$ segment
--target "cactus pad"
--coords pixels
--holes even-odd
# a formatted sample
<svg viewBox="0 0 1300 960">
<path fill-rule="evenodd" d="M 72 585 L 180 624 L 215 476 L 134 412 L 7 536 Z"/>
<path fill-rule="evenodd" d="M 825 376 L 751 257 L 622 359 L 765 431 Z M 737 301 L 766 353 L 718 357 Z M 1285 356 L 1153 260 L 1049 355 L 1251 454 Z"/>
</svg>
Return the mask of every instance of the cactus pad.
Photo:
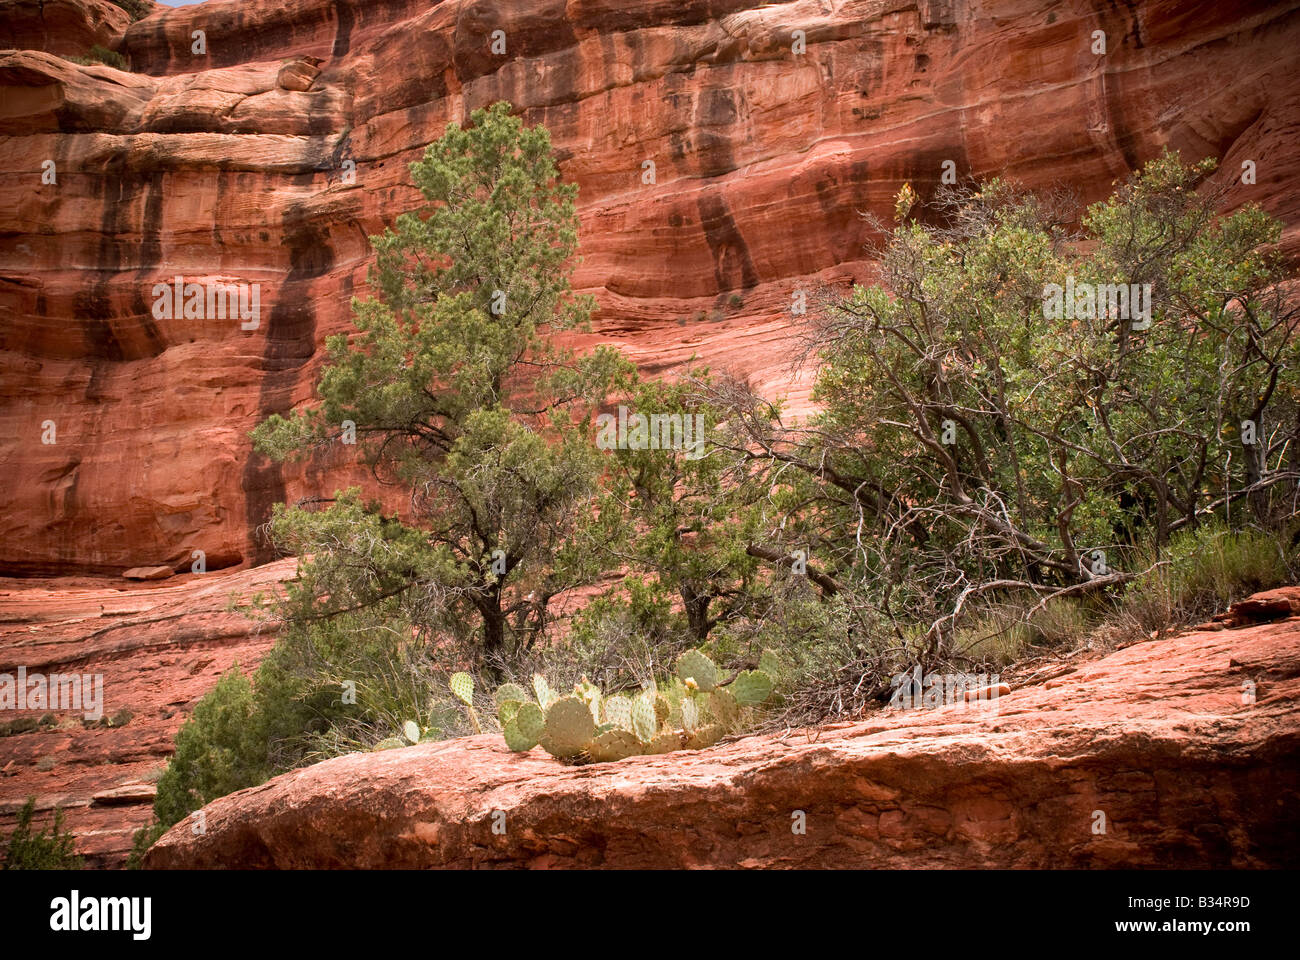
<svg viewBox="0 0 1300 960">
<path fill-rule="evenodd" d="M 605 721 L 611 723 L 624 730 L 631 730 L 632 701 L 625 697 L 617 696 L 606 700 L 604 704 Z"/>
<path fill-rule="evenodd" d="M 765 649 L 761 654 L 758 668 L 770 677 L 774 681 L 781 676 L 784 671 L 782 662 L 776 653 L 769 649 Z"/>
<path fill-rule="evenodd" d="M 721 738 L 724 732 L 722 726 L 715 724 L 699 727 L 689 738 L 686 745 L 687 749 L 703 749 L 715 745 Z"/>
<path fill-rule="evenodd" d="M 522 704 L 519 700 L 508 699 L 500 702 L 498 706 L 497 716 L 499 721 L 503 728 L 514 718 Z"/>
<path fill-rule="evenodd" d="M 677 659 L 677 675 L 684 682 L 689 678 L 693 678 L 700 691 L 711 691 L 717 683 L 717 672 L 716 667 L 712 660 L 698 650 L 688 650 Z"/>
<path fill-rule="evenodd" d="M 647 743 L 654 739 L 659 727 L 653 704 L 646 697 L 642 696 L 630 702 L 629 715 L 630 728 L 642 743 Z"/>
<path fill-rule="evenodd" d="M 419 742 L 420 738 L 420 732 L 418 724 L 410 720 L 406 720 L 403 725 L 403 735 L 408 743 L 414 744 Z"/>
<path fill-rule="evenodd" d="M 540 674 L 534 674 L 533 679 L 533 686 L 537 701 L 543 710 L 547 709 L 556 698 L 545 678 Z"/>
<path fill-rule="evenodd" d="M 588 748 L 589 757 L 595 762 L 610 762 L 641 754 L 642 748 L 636 736 L 627 730 L 616 729 L 602 734 L 594 739 Z"/>
<path fill-rule="evenodd" d="M 452 675 L 449 682 L 450 689 L 457 698 L 467 705 L 472 706 L 474 685 L 473 679 L 469 674 L 461 672 Z"/>
<path fill-rule="evenodd" d="M 389 737 L 375 744 L 371 751 L 378 751 L 396 748 L 406 746 L 407 742 L 402 737 Z"/>
<path fill-rule="evenodd" d="M 733 694 L 725 688 L 718 687 L 708 695 L 709 712 L 716 722 L 727 728 L 735 722 L 739 715 L 739 706 Z"/>
<path fill-rule="evenodd" d="M 545 730 L 545 717 L 540 707 L 531 701 L 522 704 L 512 720 L 522 736 L 536 744 Z"/>
<path fill-rule="evenodd" d="M 526 735 L 520 728 L 517 722 L 513 720 L 505 725 L 503 732 L 505 741 L 510 750 L 517 752 L 525 752 L 532 749 L 537 743 L 537 738 Z"/>
<path fill-rule="evenodd" d="M 681 748 L 681 739 L 678 733 L 670 731 L 664 731 L 645 743 L 642 752 L 647 755 L 657 755 L 674 751 Z"/>
<path fill-rule="evenodd" d="M 699 722 L 699 710 L 694 700 L 689 698 L 684 698 L 681 702 L 680 706 L 682 723 L 683 730 L 688 734 L 693 733 Z"/>
<path fill-rule="evenodd" d="M 588 706 L 577 697 L 565 697 L 555 701 L 547 711 L 545 729 L 547 739 L 553 747 L 555 756 L 569 757 L 577 755 L 587 749 L 594 735 L 595 725 Z"/>
<path fill-rule="evenodd" d="M 760 703 L 767 699 L 772 691 L 772 682 L 770 677 L 761 670 L 741 672 L 732 683 L 730 689 L 736 701 L 742 705 L 751 705 Z"/>
<path fill-rule="evenodd" d="M 521 702 L 529 700 L 529 694 L 521 685 L 513 683 L 505 683 L 498 687 L 493 695 L 494 703 L 499 709 L 504 702 L 511 700 Z"/>
<path fill-rule="evenodd" d="M 667 722 L 671 714 L 671 705 L 668 699 L 663 694 L 655 693 L 653 702 L 657 723 L 660 727 Z"/>
</svg>

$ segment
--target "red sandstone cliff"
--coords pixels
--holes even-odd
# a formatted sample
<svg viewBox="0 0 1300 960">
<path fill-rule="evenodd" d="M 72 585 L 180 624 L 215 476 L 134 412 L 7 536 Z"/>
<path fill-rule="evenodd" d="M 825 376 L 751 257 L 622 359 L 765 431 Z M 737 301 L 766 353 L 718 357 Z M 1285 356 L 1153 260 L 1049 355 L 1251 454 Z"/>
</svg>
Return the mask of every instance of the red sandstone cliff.
<svg viewBox="0 0 1300 960">
<path fill-rule="evenodd" d="M 583 258 L 575 285 L 600 301 L 596 338 L 620 344 L 649 369 L 673 368 L 693 355 L 748 374 L 770 393 L 807 394 L 784 370 L 790 292 L 817 278 L 865 277 L 863 209 L 885 214 L 903 181 L 928 194 L 949 159 L 960 176 L 1010 175 L 1035 186 L 1071 182 L 1090 201 L 1166 145 L 1224 160 L 1219 179 L 1236 180 L 1245 159 L 1257 162 L 1258 183 L 1235 187 L 1230 202 L 1258 201 L 1288 224 L 1284 245 L 1294 255 L 1300 218 L 1300 4 L 1140 1 L 1128 5 L 947 0 L 754 3 L 743 0 L 515 0 L 509 2 L 398 0 L 221 0 L 159 12 L 130 26 L 103 0 L 4 1 L 0 42 L 30 49 L 0 52 L 0 142 L 10 170 L 0 186 L 0 571 L 25 574 L 107 571 L 160 563 L 187 570 L 194 550 L 204 550 L 209 569 L 267 558 L 255 530 L 274 502 L 336 487 L 350 477 L 348 447 L 285 473 L 250 452 L 246 432 L 263 416 L 309 399 L 325 335 L 348 328 L 349 297 L 363 292 L 369 234 L 416 203 L 406 167 L 448 122 L 502 97 L 551 130 L 565 177 L 579 182 Z M 252 331 L 231 320 L 156 320 L 150 311 L 152 284 L 178 276 L 261 284 L 262 322 Z M 78 22 L 75 46 L 98 41 L 128 56 L 133 72 L 68 63 L 62 32 L 36 22 L 39 13 Z M 504 31 L 507 53 L 490 52 L 492 31 Z M 1095 29 L 1107 35 L 1107 55 L 1091 52 Z M 793 30 L 806 32 L 806 53 L 791 52 Z M 642 184 L 643 161 L 656 162 L 656 183 Z M 42 443 L 45 421 L 54 421 L 56 443 Z M 204 31 L 205 53 L 193 54 L 194 31 Z M 57 182 L 41 182 L 51 160 Z"/>
</svg>

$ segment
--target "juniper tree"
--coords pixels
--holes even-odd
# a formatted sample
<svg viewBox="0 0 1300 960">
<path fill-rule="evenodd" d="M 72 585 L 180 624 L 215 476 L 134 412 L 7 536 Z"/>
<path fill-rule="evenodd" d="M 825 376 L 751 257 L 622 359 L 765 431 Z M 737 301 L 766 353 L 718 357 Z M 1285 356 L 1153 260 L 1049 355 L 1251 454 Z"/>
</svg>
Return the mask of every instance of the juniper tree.
<svg viewBox="0 0 1300 960">
<path fill-rule="evenodd" d="M 288 417 L 272 416 L 252 433 L 257 450 L 277 459 L 299 455 L 355 429 L 357 448 L 378 481 L 401 490 L 400 510 L 366 501 L 355 487 L 326 503 L 276 507 L 269 527 L 272 540 L 283 550 L 307 558 L 289 589 L 284 614 L 302 633 L 314 622 L 346 613 L 390 632 L 396 644 L 459 641 L 493 671 L 502 660 L 533 645 L 548 627 L 550 600 L 596 574 L 593 544 L 602 539 L 592 506 L 601 466 L 590 438 L 589 409 L 628 365 L 607 347 L 578 358 L 557 344 L 553 334 L 585 325 L 593 302 L 570 293 L 570 265 L 577 246 L 576 186 L 560 182 L 546 129 L 525 127 L 504 102 L 475 112 L 466 128 L 452 123 L 410 171 L 429 206 L 401 217 L 372 242 L 377 257 L 369 276 L 374 298 L 352 302 L 357 334 L 331 336 L 319 387 L 319 402 Z"/>
<path fill-rule="evenodd" d="M 1223 193 L 1203 184 L 1214 163 L 1189 166 L 1170 153 L 1151 162 L 1107 199 L 1088 208 L 1075 231 L 1064 228 L 1074 213 L 1001 182 L 939 194 L 924 220 L 912 219 L 917 196 L 906 188 L 898 199 L 898 224 L 879 251 L 880 284 L 826 292 L 805 326 L 810 352 L 820 363 L 813 396 L 823 410 L 811 423 L 791 429 L 745 391 L 718 400 L 741 433 L 731 445 L 733 456 L 768 463 L 774 483 L 788 484 L 792 471 L 814 480 L 819 492 L 806 500 L 823 511 L 813 555 L 903 629 L 920 622 L 927 656 L 939 656 L 963 611 L 981 602 L 1021 597 L 1035 608 L 1053 598 L 1101 594 L 1121 587 L 1162 556 L 1173 534 L 1207 523 L 1285 528 L 1295 517 L 1300 410 L 1300 314 L 1280 292 L 1285 273 L 1273 250 L 1280 226 L 1253 205 L 1220 217 Z M 1113 285 L 1143 291 L 1149 283 L 1152 297 L 1139 312 L 1098 292 Z M 1075 309 L 1060 309 L 1063 289 Z"/>
</svg>

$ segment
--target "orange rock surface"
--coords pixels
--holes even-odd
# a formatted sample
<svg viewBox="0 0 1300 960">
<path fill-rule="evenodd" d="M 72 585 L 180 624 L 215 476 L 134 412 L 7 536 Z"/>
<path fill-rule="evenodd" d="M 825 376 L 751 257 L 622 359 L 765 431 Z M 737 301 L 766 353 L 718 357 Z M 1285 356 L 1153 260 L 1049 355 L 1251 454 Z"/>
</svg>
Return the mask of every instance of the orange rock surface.
<svg viewBox="0 0 1300 960">
<path fill-rule="evenodd" d="M 582 255 L 575 286 L 599 300 L 596 332 L 579 343 L 618 343 L 649 371 L 675 370 L 696 355 L 806 409 L 808 373 L 789 373 L 792 291 L 871 274 L 864 210 L 887 216 L 904 181 L 928 196 L 949 162 L 956 177 L 1014 176 L 1037 188 L 1066 182 L 1087 202 L 1166 146 L 1223 159 L 1219 180 L 1238 182 L 1244 160 L 1256 162 L 1256 183 L 1234 186 L 1229 204 L 1258 201 L 1287 224 L 1283 248 L 1296 254 L 1300 164 L 1300 13 L 1295 4 L 1143 0 L 1118 7 L 1017 0 L 758 4 L 752 0 L 519 0 L 219 1 L 160 11 L 129 26 L 100 0 L 60 0 L 42 5 L 108 24 L 134 72 L 68 63 L 61 40 L 38 29 L 34 3 L 6 2 L 12 51 L 0 52 L 0 134 L 10 174 L 0 181 L 0 490 L 0 571 L 31 576 L 188 565 L 200 549 L 210 570 L 269 558 L 257 531 L 274 502 L 331 491 L 355 478 L 352 448 L 338 448 L 285 471 L 252 454 L 246 432 L 264 416 L 310 400 L 326 335 L 349 328 L 349 298 L 364 293 L 369 235 L 418 202 L 406 168 L 448 123 L 502 97 L 551 130 L 564 177 L 579 183 Z M 237 319 L 155 319 L 153 284 L 185 281 L 260 284 L 261 320 L 249 330 Z M 1093 53 L 1096 30 L 1105 33 L 1107 53 Z M 491 49 L 499 29 L 506 52 Z"/>
<path fill-rule="evenodd" d="M 707 867 L 860 868 L 1252 868 L 1300 866 L 1300 647 L 1300 616 L 1234 630 L 1198 631 L 1135 644 L 1098 659 L 1059 663 L 985 704 L 955 703 L 930 710 L 898 710 L 782 738 L 753 735 L 711 748 L 574 767 L 560 765 L 539 749 L 512 755 L 499 736 L 487 735 L 335 758 L 219 799 L 204 808 L 206 832 L 197 836 L 188 822 L 179 823 L 150 850 L 145 863 L 154 868 Z M 1285 591 L 1300 610 L 1300 587 Z"/>
<path fill-rule="evenodd" d="M 270 590 L 296 570 L 296 560 L 282 560 L 250 570 L 178 576 L 164 583 L 131 583 L 107 587 L 102 580 L 60 578 L 56 580 L 0 579 L 0 673 L 14 676 L 21 665 L 31 674 L 103 675 L 102 721 L 88 723 L 82 711 L 54 710 L 43 725 L 44 710 L 0 711 L 0 839 L 12 830 L 15 811 L 34 796 L 42 823 L 55 805 L 66 811 L 65 821 L 89 867 L 120 867 L 130 851 L 135 830 L 152 820 L 153 784 L 172 755 L 177 730 L 222 673 L 237 662 L 246 672 L 255 667 L 274 640 L 274 633 L 229 610 L 232 597 L 245 601 L 256 592 Z"/>
</svg>

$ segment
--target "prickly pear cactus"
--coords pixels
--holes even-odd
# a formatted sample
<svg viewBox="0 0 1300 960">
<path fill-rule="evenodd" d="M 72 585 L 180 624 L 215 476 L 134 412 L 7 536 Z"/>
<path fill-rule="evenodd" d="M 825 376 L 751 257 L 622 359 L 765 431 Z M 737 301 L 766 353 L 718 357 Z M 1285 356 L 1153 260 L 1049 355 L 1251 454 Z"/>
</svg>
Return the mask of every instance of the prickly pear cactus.
<svg viewBox="0 0 1300 960">
<path fill-rule="evenodd" d="M 709 712 L 715 721 L 725 727 L 730 727 L 738 719 L 740 711 L 739 705 L 731 692 L 725 688 L 719 686 L 708 695 L 708 704 Z"/>
<path fill-rule="evenodd" d="M 402 747 L 408 745 L 407 741 L 401 737 L 389 737 L 377 743 L 372 747 L 372 751 L 378 751 Z"/>
<path fill-rule="evenodd" d="M 459 672 L 452 675 L 449 682 L 450 689 L 456 697 L 468 706 L 473 706 L 474 679 L 467 673 Z"/>
<path fill-rule="evenodd" d="M 545 729 L 545 717 L 540 707 L 536 704 L 530 701 L 522 704 L 512 721 L 522 736 L 531 740 L 531 744 L 535 745 L 539 740 Z"/>
<path fill-rule="evenodd" d="M 545 735 L 541 741 L 543 746 L 554 755 L 563 758 L 571 758 L 587 750 L 594 736 L 595 724 L 587 704 L 577 697 L 564 697 L 555 701 L 546 712 Z"/>
<path fill-rule="evenodd" d="M 650 740 L 643 744 L 643 753 L 647 755 L 657 755 L 671 752 L 681 748 L 681 736 L 673 731 L 663 731 Z"/>
<path fill-rule="evenodd" d="M 742 705 L 752 705 L 760 703 L 767 699 L 772 691 L 772 682 L 769 676 L 761 670 L 741 672 L 730 685 L 731 692 L 737 702 Z"/>
<path fill-rule="evenodd" d="M 644 695 L 630 701 L 629 712 L 630 729 L 642 743 L 647 743 L 655 738 L 659 727 L 653 703 Z"/>
<path fill-rule="evenodd" d="M 498 706 L 497 716 L 499 722 L 503 728 L 513 719 L 522 705 L 522 701 L 509 699 L 501 701 Z"/>
<path fill-rule="evenodd" d="M 523 687 L 515 683 L 505 683 L 498 687 L 493 695 L 494 704 L 499 708 L 503 702 L 510 701 L 524 702 L 530 699 L 529 694 Z"/>
<path fill-rule="evenodd" d="M 596 737 L 587 748 L 587 752 L 593 762 L 611 762 L 642 754 L 642 745 L 635 735 L 629 731 L 621 729 L 613 729 Z"/>
<path fill-rule="evenodd" d="M 680 706 L 682 723 L 683 730 L 688 734 L 693 733 L 699 722 L 699 710 L 694 700 L 689 698 L 684 698 L 681 702 Z"/>
<path fill-rule="evenodd" d="M 403 725 L 403 735 L 410 744 L 418 743 L 420 739 L 420 730 L 418 724 L 410 720 L 406 720 Z"/>
<path fill-rule="evenodd" d="M 717 674 L 716 667 L 712 660 L 698 650 L 688 650 L 677 659 L 677 675 L 684 683 L 693 678 L 699 690 L 705 692 L 711 691 L 716 686 Z"/>
<path fill-rule="evenodd" d="M 631 730 L 632 701 L 625 697 L 615 696 L 604 701 L 604 718 L 606 722 L 613 724 L 620 729 Z"/>
<path fill-rule="evenodd" d="M 760 656 L 759 665 L 759 669 L 768 675 L 772 679 L 774 683 L 781 677 L 784 672 L 784 666 L 778 655 L 773 651 L 769 649 L 765 649 Z"/>
<path fill-rule="evenodd" d="M 509 749 L 515 752 L 525 752 L 537 745 L 537 738 L 526 735 L 520 728 L 516 720 L 512 720 L 503 727 L 503 736 Z"/>
<path fill-rule="evenodd" d="M 640 754 L 655 755 L 682 749 L 701 749 L 712 746 L 743 722 L 745 708 L 762 702 L 772 695 L 775 679 L 767 669 L 744 671 L 725 687 L 718 685 L 720 674 L 713 661 L 699 650 L 688 650 L 678 658 L 675 675 L 660 688 L 651 680 L 637 696 L 619 695 L 603 698 L 600 689 L 584 676 L 574 687 L 572 696 L 558 696 L 539 673 L 532 678 L 537 703 L 527 699 L 527 693 L 518 684 L 503 684 L 494 695 L 506 743 L 514 751 L 526 751 L 539 744 L 563 763 L 609 762 Z M 759 663 L 776 671 L 781 664 L 772 651 L 764 651 Z M 457 696 L 469 703 L 472 698 L 472 679 L 469 684 L 464 696 L 453 686 Z"/>
<path fill-rule="evenodd" d="M 538 704 L 545 710 L 554 702 L 556 696 L 549 686 L 545 678 L 540 674 L 534 674 L 533 681 L 534 690 Z"/>
<path fill-rule="evenodd" d="M 599 687 L 591 683 L 584 674 L 574 687 L 573 694 L 587 704 L 594 721 L 599 725 L 602 720 L 602 695 Z"/>
<path fill-rule="evenodd" d="M 669 700 L 661 692 L 654 695 L 653 704 L 657 723 L 660 727 L 667 722 L 672 712 Z"/>
<path fill-rule="evenodd" d="M 715 724 L 710 724 L 701 727 L 693 732 L 688 739 L 686 745 L 687 749 L 704 749 L 715 745 L 721 738 L 724 732 L 722 726 Z"/>
</svg>

